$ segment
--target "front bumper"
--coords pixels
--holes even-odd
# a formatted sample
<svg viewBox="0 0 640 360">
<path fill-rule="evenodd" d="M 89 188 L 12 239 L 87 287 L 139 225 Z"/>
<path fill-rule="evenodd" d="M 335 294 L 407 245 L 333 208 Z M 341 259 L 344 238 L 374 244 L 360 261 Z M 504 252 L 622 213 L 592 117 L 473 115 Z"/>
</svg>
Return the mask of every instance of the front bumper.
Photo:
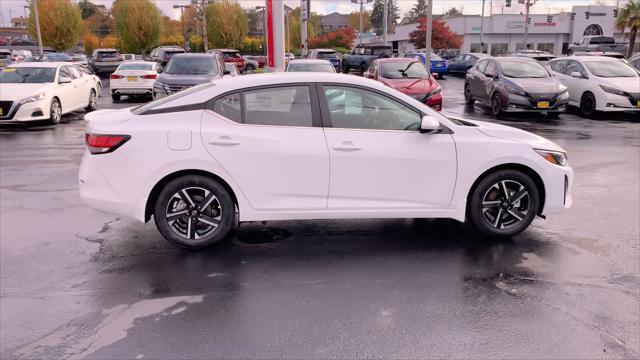
<svg viewBox="0 0 640 360">
<path fill-rule="evenodd" d="M 627 94 L 626 96 L 609 93 L 603 91 L 602 94 L 598 95 L 596 102 L 597 107 L 596 110 L 606 112 L 640 112 L 640 93 L 636 94 Z"/>
<path fill-rule="evenodd" d="M 544 164 L 545 172 L 543 179 L 545 179 L 544 185 L 545 187 L 545 202 L 544 207 L 541 212 L 541 215 L 548 215 L 562 212 L 570 208 L 573 203 L 572 194 L 571 196 L 574 176 L 574 170 L 569 166 L 560 166 L 548 163 Z"/>
<path fill-rule="evenodd" d="M 4 116 L 0 116 L 0 124 L 12 124 L 33 121 L 49 120 L 49 116 L 50 102 L 46 99 L 25 104 L 21 104 L 17 101 L 12 104 L 9 111 Z"/>
<path fill-rule="evenodd" d="M 557 113 L 566 111 L 569 101 L 569 97 L 567 96 L 563 97 L 539 98 L 508 93 L 508 102 L 502 111 L 509 112 L 524 112 Z M 548 103 L 548 107 L 540 107 L 539 103 L 544 102 Z"/>
</svg>

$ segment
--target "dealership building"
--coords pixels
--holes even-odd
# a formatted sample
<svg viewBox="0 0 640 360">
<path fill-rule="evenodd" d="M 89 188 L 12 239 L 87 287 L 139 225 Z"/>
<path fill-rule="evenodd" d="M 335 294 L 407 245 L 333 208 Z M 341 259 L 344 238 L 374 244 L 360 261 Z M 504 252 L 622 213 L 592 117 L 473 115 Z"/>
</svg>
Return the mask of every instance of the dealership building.
<svg viewBox="0 0 640 360">
<path fill-rule="evenodd" d="M 583 36 L 596 35 L 612 36 L 619 42 L 627 42 L 625 34 L 619 33 L 614 29 L 618 9 L 614 6 L 574 6 L 571 12 L 567 12 L 552 14 L 530 14 L 527 42 L 531 48 L 547 51 L 556 54 L 566 53 L 570 43 L 582 40 Z M 484 18 L 484 37 L 485 51 L 492 54 L 501 54 L 524 48 L 524 38 L 525 16 L 517 14 L 493 14 Z M 480 52 L 480 41 L 481 15 L 465 15 L 457 17 L 441 17 L 440 20 L 446 23 L 452 31 L 461 37 L 462 44 L 461 52 Z M 388 35 L 388 42 L 401 54 L 415 51 L 415 47 L 409 41 L 409 34 L 416 29 L 417 24 L 397 25 L 394 33 Z M 381 42 L 380 36 L 368 39 L 369 44 Z M 640 50 L 640 42 L 635 47 Z"/>
</svg>

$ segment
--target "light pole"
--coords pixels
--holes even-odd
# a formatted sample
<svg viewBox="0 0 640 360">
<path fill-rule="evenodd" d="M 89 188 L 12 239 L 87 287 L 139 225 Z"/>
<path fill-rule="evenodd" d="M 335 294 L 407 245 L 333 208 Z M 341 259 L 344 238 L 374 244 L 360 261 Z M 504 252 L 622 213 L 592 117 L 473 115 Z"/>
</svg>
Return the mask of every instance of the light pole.
<svg viewBox="0 0 640 360">
<path fill-rule="evenodd" d="M 262 23 L 263 39 L 263 43 L 261 47 L 263 50 L 263 54 L 266 58 L 267 39 L 266 30 L 266 7 L 264 6 L 255 6 L 255 10 L 262 11 Z"/>
<path fill-rule="evenodd" d="M 186 50 L 187 47 L 187 38 L 185 30 L 184 13 L 184 9 L 190 8 L 192 6 L 188 5 L 173 5 L 174 10 L 175 9 L 179 8 L 181 13 L 182 32 L 183 34 L 183 45 Z"/>
<path fill-rule="evenodd" d="M 480 44 L 481 48 L 479 52 L 484 53 L 484 20 L 485 4 L 485 0 L 482 0 L 481 20 L 480 31 Z"/>
<path fill-rule="evenodd" d="M 524 50 L 527 50 L 527 46 L 528 38 L 527 40 L 528 34 L 529 15 L 530 5 L 530 0 L 526 0 L 525 10 L 525 14 L 524 33 L 524 37 L 523 42 Z"/>
<path fill-rule="evenodd" d="M 425 64 L 429 70 L 430 68 L 431 60 L 432 28 L 433 0 L 428 0 L 427 5 L 427 10 L 426 25 L 427 25 L 425 57 Z"/>
<path fill-rule="evenodd" d="M 205 53 L 207 52 L 208 48 L 208 38 L 207 23 L 206 8 L 207 4 L 206 0 L 201 0 L 202 13 L 203 27 L 203 48 Z"/>
<path fill-rule="evenodd" d="M 42 55 L 43 53 L 43 48 L 41 34 L 38 9 L 37 0 L 31 0 L 31 6 L 33 6 L 33 10 L 35 19 L 37 36 L 39 50 L 39 54 Z M 25 8 L 29 7 L 31 9 L 29 6 L 25 6 Z"/>
<path fill-rule="evenodd" d="M 386 47 L 387 44 L 388 22 L 388 0 L 383 0 L 383 27 L 383 42 Z"/>
</svg>

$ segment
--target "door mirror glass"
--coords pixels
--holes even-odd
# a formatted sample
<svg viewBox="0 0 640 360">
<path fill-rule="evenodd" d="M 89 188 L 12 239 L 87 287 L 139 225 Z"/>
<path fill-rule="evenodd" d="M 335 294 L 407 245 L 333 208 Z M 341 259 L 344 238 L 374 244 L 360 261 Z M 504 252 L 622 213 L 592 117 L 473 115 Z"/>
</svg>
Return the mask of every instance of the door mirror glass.
<svg viewBox="0 0 640 360">
<path fill-rule="evenodd" d="M 421 120 L 420 131 L 422 132 L 426 132 L 435 131 L 440 129 L 440 123 L 434 118 L 430 116 L 423 116 Z"/>
<path fill-rule="evenodd" d="M 570 73 L 570 76 L 576 78 L 581 78 L 579 79 L 583 78 L 582 74 L 579 72 L 575 71 Z"/>
<path fill-rule="evenodd" d="M 161 73 L 165 70 L 164 69 L 162 66 L 158 66 L 157 71 L 157 73 Z"/>
<path fill-rule="evenodd" d="M 71 83 L 72 79 L 69 77 L 62 75 L 60 75 L 58 83 L 60 84 L 64 84 Z"/>
</svg>

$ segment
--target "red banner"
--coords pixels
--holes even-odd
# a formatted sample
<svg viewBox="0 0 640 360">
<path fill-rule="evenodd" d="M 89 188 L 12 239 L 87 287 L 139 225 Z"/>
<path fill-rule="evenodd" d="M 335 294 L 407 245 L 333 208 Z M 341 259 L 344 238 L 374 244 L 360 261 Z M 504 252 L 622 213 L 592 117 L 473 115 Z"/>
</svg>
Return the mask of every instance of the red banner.
<svg viewBox="0 0 640 360">
<path fill-rule="evenodd" d="M 275 67 L 274 52 L 274 44 L 273 23 L 272 0 L 266 0 L 267 32 L 267 66 L 273 68 Z"/>
</svg>

